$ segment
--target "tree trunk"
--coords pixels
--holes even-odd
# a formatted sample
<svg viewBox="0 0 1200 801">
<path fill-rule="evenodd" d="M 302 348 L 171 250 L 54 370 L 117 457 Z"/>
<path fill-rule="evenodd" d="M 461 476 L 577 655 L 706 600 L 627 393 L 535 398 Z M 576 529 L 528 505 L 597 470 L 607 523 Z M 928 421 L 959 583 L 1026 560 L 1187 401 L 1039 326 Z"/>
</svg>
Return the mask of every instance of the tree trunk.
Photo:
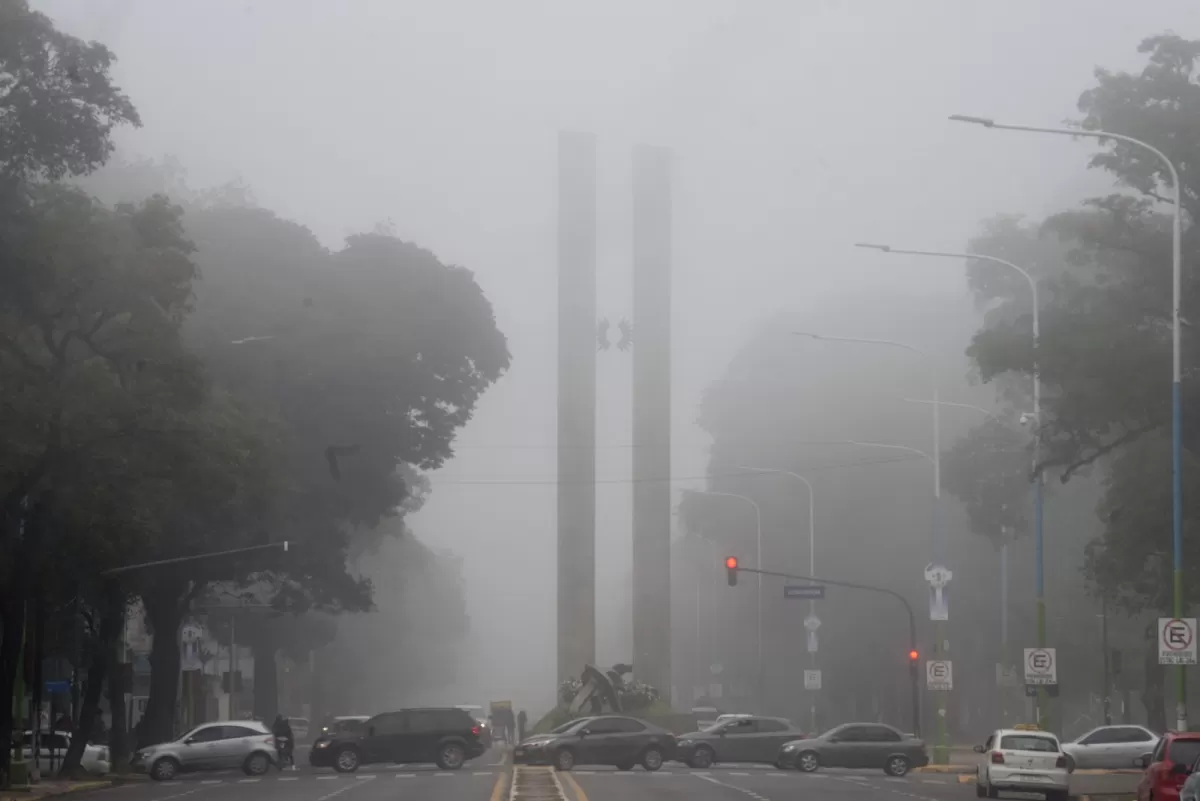
<svg viewBox="0 0 1200 801">
<path fill-rule="evenodd" d="M 270 723 L 279 713 L 278 683 L 277 664 L 276 659 L 278 648 L 274 634 L 267 630 L 268 623 L 259 623 L 256 639 L 252 644 L 252 652 L 254 660 L 254 713 L 257 718 Z"/>
<path fill-rule="evenodd" d="M 19 662 L 24 632 L 24 600 L 15 580 L 3 590 L 3 597 L 0 601 L 0 631 L 4 637 L 0 641 L 0 698 L 9 698 L 9 702 L 0 704 L 0 788 L 7 788 L 9 784 L 9 767 L 11 759 L 12 728 L 14 723 L 13 708 L 13 697 L 16 673 L 20 666 Z"/>
<path fill-rule="evenodd" d="M 40 777 L 39 762 L 39 753 L 41 745 L 41 735 L 43 728 L 40 723 L 42 707 L 43 685 L 44 639 L 45 618 L 44 609 L 45 602 L 42 592 L 38 592 L 33 600 L 33 627 L 31 648 L 27 650 L 31 658 L 32 669 L 26 674 L 31 676 L 31 685 L 32 707 L 30 729 L 33 734 L 32 749 L 32 758 L 30 762 L 31 775 Z M 53 719 L 49 728 L 53 731 Z"/>
<path fill-rule="evenodd" d="M 1148 635 L 1145 647 L 1144 670 L 1144 682 L 1142 696 L 1142 701 L 1147 713 L 1147 727 L 1153 731 L 1164 732 L 1168 730 L 1165 706 L 1164 687 L 1164 671 L 1158 660 L 1157 627 L 1152 625 L 1147 628 Z"/>
<path fill-rule="evenodd" d="M 139 748 L 171 740 L 174 732 L 181 663 L 178 638 L 183 615 L 182 601 L 187 589 L 171 583 L 165 583 L 143 593 L 142 597 L 152 632 L 150 689 L 145 712 L 137 728 L 137 744 Z"/>
<path fill-rule="evenodd" d="M 110 664 L 115 658 L 115 650 L 123 620 L 123 597 L 119 605 L 108 599 L 102 599 L 101 619 L 95 651 L 91 654 L 85 681 L 85 687 L 76 727 L 62 765 L 61 772 L 65 777 L 80 772 L 80 761 L 87 742 L 96 728 L 100 715 L 99 706 Z M 110 756 L 114 770 L 118 764 L 112 742 L 110 738 Z M 122 696 L 120 707 L 120 721 L 124 727 L 124 705 Z M 114 730 L 118 720 L 117 711 L 114 706 Z"/>
<path fill-rule="evenodd" d="M 113 627 L 113 638 L 101 652 L 101 656 L 107 660 L 108 697 L 110 702 L 111 728 L 109 735 L 110 759 L 114 772 L 125 772 L 128 765 L 129 746 L 128 725 L 125 702 L 126 684 L 124 666 L 124 632 L 126 620 L 126 596 L 114 586 L 106 599 L 105 618 Z"/>
</svg>

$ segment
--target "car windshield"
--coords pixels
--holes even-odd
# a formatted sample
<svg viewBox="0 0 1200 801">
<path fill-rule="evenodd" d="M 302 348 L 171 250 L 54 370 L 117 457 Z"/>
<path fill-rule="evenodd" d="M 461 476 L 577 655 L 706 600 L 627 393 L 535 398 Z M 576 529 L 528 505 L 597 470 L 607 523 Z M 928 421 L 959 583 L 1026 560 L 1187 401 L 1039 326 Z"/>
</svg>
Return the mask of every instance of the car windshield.
<svg viewBox="0 0 1200 801">
<path fill-rule="evenodd" d="M 1191 765 L 1195 764 L 1200 757 L 1200 739 L 1180 739 L 1172 740 L 1168 749 L 1168 759 L 1171 763 Z"/>
<path fill-rule="evenodd" d="M 570 721 L 557 727 L 549 732 L 552 734 L 561 734 L 566 733 L 577 726 L 581 726 L 587 722 L 591 718 L 583 718 Z"/>
<path fill-rule="evenodd" d="M 1049 752 L 1058 752 L 1058 746 L 1056 741 L 1048 737 L 1032 735 L 1004 735 L 1001 740 L 1000 749 L 1007 750 Z"/>
</svg>

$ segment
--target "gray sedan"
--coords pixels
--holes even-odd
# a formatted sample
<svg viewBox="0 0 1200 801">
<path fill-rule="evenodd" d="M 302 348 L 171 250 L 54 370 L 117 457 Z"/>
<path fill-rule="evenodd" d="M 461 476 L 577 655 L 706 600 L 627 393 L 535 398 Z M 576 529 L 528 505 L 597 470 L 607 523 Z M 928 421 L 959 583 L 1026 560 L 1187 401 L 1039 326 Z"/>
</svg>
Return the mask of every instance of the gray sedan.
<svg viewBox="0 0 1200 801">
<path fill-rule="evenodd" d="M 742 762 L 776 764 L 783 743 L 805 738 L 806 733 L 795 727 L 787 719 L 756 716 L 739 716 L 731 720 L 720 721 L 703 730 L 678 737 L 675 758 L 694 768 L 705 769 L 716 762 Z"/>
<path fill-rule="evenodd" d="M 1130 768 L 1139 757 L 1153 750 L 1160 736 L 1139 725 L 1110 725 L 1095 728 L 1071 742 L 1062 744 L 1062 749 L 1073 763 L 1073 768 L 1088 769 L 1115 769 Z"/>
<path fill-rule="evenodd" d="M 891 776 L 905 776 L 913 767 L 925 767 L 928 763 L 928 756 L 923 741 L 908 736 L 889 726 L 876 723 L 851 723 L 836 727 L 814 738 L 787 743 L 779 755 L 780 768 L 794 767 L 802 772 L 812 772 L 824 767 L 881 769 Z"/>
</svg>

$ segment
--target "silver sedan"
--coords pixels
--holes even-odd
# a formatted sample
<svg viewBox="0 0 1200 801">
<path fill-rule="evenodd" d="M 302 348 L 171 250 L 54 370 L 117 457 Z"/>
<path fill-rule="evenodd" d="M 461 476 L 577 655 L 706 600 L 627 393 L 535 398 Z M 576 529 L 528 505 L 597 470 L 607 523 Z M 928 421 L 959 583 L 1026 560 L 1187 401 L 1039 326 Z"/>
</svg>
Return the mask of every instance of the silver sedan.
<svg viewBox="0 0 1200 801">
<path fill-rule="evenodd" d="M 1159 739 L 1159 735 L 1142 726 L 1134 725 L 1109 725 L 1095 728 L 1071 742 L 1062 744 L 1062 748 L 1076 769 L 1112 769 L 1133 768 L 1135 760 L 1152 751 Z"/>
</svg>

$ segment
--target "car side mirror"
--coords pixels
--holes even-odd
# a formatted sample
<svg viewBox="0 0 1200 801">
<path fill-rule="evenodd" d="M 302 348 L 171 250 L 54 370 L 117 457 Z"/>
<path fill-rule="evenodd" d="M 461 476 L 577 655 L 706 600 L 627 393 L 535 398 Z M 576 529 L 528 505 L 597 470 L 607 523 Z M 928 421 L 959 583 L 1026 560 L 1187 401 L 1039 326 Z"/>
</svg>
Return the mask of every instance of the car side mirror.
<svg viewBox="0 0 1200 801">
<path fill-rule="evenodd" d="M 198 741 L 193 737 L 188 737 L 184 742 L 185 744 L 190 745 L 194 744 Z"/>
<path fill-rule="evenodd" d="M 1146 768 L 1150 765 L 1150 754 L 1144 754 L 1133 760 L 1133 764 L 1135 767 Z"/>
<path fill-rule="evenodd" d="M 980 754 L 984 753 L 986 749 L 981 745 L 975 745 L 972 750 L 976 753 L 980 753 Z"/>
<path fill-rule="evenodd" d="M 1191 767 L 1185 764 L 1180 763 L 1172 766 L 1170 773 L 1177 775 L 1185 775 L 1191 773 Z"/>
</svg>

